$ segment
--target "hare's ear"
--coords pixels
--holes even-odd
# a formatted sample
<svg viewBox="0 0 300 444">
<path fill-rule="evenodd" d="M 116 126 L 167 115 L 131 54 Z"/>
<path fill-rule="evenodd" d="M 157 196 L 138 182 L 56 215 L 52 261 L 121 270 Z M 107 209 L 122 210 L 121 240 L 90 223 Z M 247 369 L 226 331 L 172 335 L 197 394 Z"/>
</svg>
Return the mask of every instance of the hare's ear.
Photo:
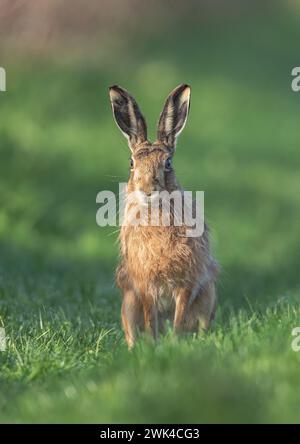
<svg viewBox="0 0 300 444">
<path fill-rule="evenodd" d="M 133 150 L 135 145 L 147 141 L 147 128 L 145 120 L 139 109 L 139 108 L 134 98 L 124 89 L 116 85 L 109 88 L 110 99 L 115 120 L 118 126 L 129 142 L 129 147 Z"/>
<path fill-rule="evenodd" d="M 159 120 L 157 138 L 171 149 L 175 149 L 176 139 L 185 126 L 189 110 L 190 102 L 190 87 L 185 84 L 181 84 L 171 92 L 167 99 Z"/>
</svg>

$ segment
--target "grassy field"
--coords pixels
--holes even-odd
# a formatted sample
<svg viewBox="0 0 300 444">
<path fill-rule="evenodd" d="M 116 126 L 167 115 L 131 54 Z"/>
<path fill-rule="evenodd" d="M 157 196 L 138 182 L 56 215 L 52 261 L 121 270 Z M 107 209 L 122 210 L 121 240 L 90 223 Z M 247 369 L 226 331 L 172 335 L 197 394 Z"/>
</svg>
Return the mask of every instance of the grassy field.
<svg viewBox="0 0 300 444">
<path fill-rule="evenodd" d="M 5 60 L 8 77 L 8 91 L 0 95 L 0 323 L 7 333 L 7 350 L 0 353 L 0 422 L 250 422 L 300 422 L 300 354 L 291 350 L 292 329 L 300 325 L 300 271 L 299 198 L 300 133 L 299 128 L 300 95 L 290 91 L 291 68 L 297 64 L 300 29 L 295 18 L 280 17 L 262 21 L 257 16 L 253 30 L 253 20 L 229 23 L 217 32 L 212 26 L 194 27 L 178 35 L 170 32 L 163 40 L 159 34 L 129 47 L 121 55 L 129 62 L 124 64 L 118 57 L 90 56 L 25 57 L 6 54 Z M 179 340 L 170 333 L 155 345 L 144 338 L 131 354 L 127 351 L 120 325 L 120 297 L 112 282 L 118 255 L 115 228 L 99 228 L 96 224 L 96 194 L 103 189 L 117 190 L 119 181 L 127 181 L 129 154 L 124 140 L 114 124 L 108 99 L 108 85 L 118 83 L 133 92 L 148 120 L 152 136 L 164 100 L 169 91 L 182 81 L 192 85 L 192 99 L 190 119 L 178 143 L 175 166 L 180 183 L 188 190 L 204 190 L 206 218 L 211 227 L 214 251 L 223 269 L 218 287 L 219 305 L 215 326 L 208 334 Z"/>
</svg>

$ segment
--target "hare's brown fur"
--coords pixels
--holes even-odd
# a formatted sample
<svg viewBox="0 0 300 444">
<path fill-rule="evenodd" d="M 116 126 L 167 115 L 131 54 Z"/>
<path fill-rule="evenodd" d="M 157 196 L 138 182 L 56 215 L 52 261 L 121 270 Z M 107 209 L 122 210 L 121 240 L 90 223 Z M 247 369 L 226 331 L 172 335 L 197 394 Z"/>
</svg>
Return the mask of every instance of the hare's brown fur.
<svg viewBox="0 0 300 444">
<path fill-rule="evenodd" d="M 215 281 L 217 277 L 218 267 L 210 253 L 208 230 L 206 225 L 201 237 L 186 237 L 186 226 L 174 226 L 173 206 L 171 206 L 171 226 L 147 226 L 126 224 L 126 212 L 133 203 L 128 203 L 125 212 L 125 222 L 122 226 L 120 233 L 121 260 L 116 273 L 116 281 L 123 294 L 122 313 L 122 321 L 128 346 L 133 347 L 138 331 L 147 331 L 156 339 L 159 330 L 163 330 L 164 320 L 169 319 L 173 324 L 176 332 L 197 332 L 199 328 L 207 329 L 214 316 L 216 305 Z M 147 139 L 146 123 L 134 99 L 124 90 L 118 86 L 110 87 L 112 107 L 117 124 L 128 139 L 132 155 L 133 166 L 128 183 L 127 192 L 142 191 L 148 196 L 154 191 L 170 191 L 181 190 L 172 167 L 165 169 L 166 161 L 174 154 L 176 138 L 183 128 L 187 117 L 189 106 L 190 88 L 186 85 L 180 85 L 169 96 L 160 118 L 158 129 L 158 140 L 151 144 Z"/>
</svg>

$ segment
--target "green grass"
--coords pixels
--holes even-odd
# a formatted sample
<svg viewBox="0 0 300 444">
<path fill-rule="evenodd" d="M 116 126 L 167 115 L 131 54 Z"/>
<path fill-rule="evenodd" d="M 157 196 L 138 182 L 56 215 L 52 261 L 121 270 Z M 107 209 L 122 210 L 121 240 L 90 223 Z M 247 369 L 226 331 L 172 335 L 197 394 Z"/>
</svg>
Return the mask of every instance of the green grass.
<svg viewBox="0 0 300 444">
<path fill-rule="evenodd" d="M 300 96 L 290 91 L 290 71 L 298 59 L 299 26 L 294 19 L 284 17 L 263 21 L 257 17 L 255 31 L 251 20 L 231 23 L 218 29 L 194 26 L 179 34 L 170 32 L 162 41 L 157 34 L 140 40 L 121 55 L 130 57 L 130 63 L 119 65 L 117 56 L 105 61 L 93 56 L 82 59 L 63 57 L 55 59 L 7 57 L 8 92 L 0 95 L 0 326 L 5 326 L 8 350 L 0 353 L 0 422 L 299 422 L 300 353 L 291 351 L 292 329 L 300 324 L 300 295 L 299 179 L 300 145 L 299 122 Z M 190 119 L 178 143 L 175 165 L 180 181 L 186 189 L 204 190 L 206 217 L 212 229 L 214 252 L 223 267 L 218 287 L 219 307 L 214 328 L 206 334 L 179 340 L 170 332 L 155 345 L 144 337 L 132 353 L 127 351 L 120 325 L 120 296 L 112 283 L 118 253 L 115 229 L 100 229 L 95 222 L 97 192 L 106 189 L 117 190 L 117 181 L 125 181 L 128 173 L 128 150 L 112 119 L 107 93 L 108 84 L 119 83 L 134 93 L 147 117 L 152 135 L 165 97 L 171 88 L 184 81 L 192 84 L 192 102 Z"/>
</svg>

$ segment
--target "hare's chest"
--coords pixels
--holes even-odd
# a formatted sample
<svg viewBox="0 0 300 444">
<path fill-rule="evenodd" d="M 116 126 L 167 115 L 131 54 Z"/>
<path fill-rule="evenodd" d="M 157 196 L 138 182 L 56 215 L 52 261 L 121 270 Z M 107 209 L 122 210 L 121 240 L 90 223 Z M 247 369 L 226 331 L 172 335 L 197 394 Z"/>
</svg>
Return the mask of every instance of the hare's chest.
<svg viewBox="0 0 300 444">
<path fill-rule="evenodd" d="M 181 240 L 176 237 L 173 231 L 168 229 L 146 230 L 139 230 L 129 230 L 124 237 L 124 242 L 122 246 L 122 253 L 127 262 L 129 271 L 132 275 L 140 280 L 146 281 L 158 287 L 163 286 L 164 289 L 173 287 L 173 281 L 177 280 L 186 270 L 186 260 L 190 253 L 189 249 L 184 247 Z"/>
<path fill-rule="evenodd" d="M 172 266 L 172 250 L 174 255 L 174 249 L 164 241 L 159 241 L 155 238 L 147 238 L 139 242 L 132 241 L 130 249 L 128 251 L 128 258 L 131 265 L 138 270 L 145 278 L 151 275 L 157 278 L 161 275 L 169 274 Z"/>
</svg>

